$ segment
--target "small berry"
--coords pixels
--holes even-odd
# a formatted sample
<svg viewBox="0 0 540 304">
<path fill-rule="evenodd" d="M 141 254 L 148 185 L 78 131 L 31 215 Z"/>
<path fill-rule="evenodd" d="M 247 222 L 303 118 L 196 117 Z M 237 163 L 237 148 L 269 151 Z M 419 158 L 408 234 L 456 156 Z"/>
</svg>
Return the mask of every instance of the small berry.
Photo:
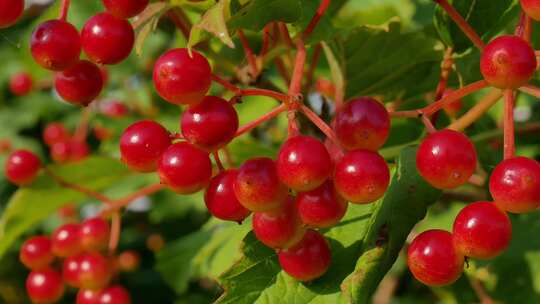
<svg viewBox="0 0 540 304">
<path fill-rule="evenodd" d="M 91 253 L 86 253 L 81 255 L 77 258 L 79 265 L 78 278 L 81 288 L 86 289 L 100 289 L 106 286 L 109 282 L 112 276 L 112 270 L 111 264 L 108 259 L 99 253 L 95 252 Z"/>
<path fill-rule="evenodd" d="M 91 62 L 82 59 L 81 61 L 61 72 L 56 74 L 55 85 L 56 90 L 63 99 L 71 103 L 87 106 L 91 102 L 99 95 L 103 87 L 103 81 L 100 70 L 96 65 Z"/>
<path fill-rule="evenodd" d="M 69 150 L 70 156 L 69 160 L 73 162 L 75 162 L 83 160 L 90 154 L 90 148 L 86 142 L 87 141 L 82 141 L 73 139 L 68 142 L 69 146 Z"/>
<path fill-rule="evenodd" d="M 101 292 L 98 304 L 131 304 L 131 298 L 127 290 L 119 285 L 115 285 L 107 288 Z"/>
<path fill-rule="evenodd" d="M 80 279 L 79 275 L 80 271 L 80 262 L 79 255 L 68 256 L 63 262 L 62 267 L 62 276 L 65 283 L 70 286 L 76 288 L 80 288 Z"/>
<path fill-rule="evenodd" d="M 55 303 L 63 296 L 65 288 L 60 274 L 49 268 L 47 269 L 32 271 L 27 278 L 26 283 L 26 289 L 29 296 L 33 303 Z"/>
<path fill-rule="evenodd" d="M 31 92 L 33 85 L 33 81 L 31 75 L 25 72 L 21 72 L 11 76 L 9 84 L 9 86 L 11 93 L 17 96 L 22 96 L 26 95 Z"/>
<path fill-rule="evenodd" d="M 0 28 L 6 28 L 16 23 L 21 16 L 24 10 L 24 0 L 0 0 Z"/>
<path fill-rule="evenodd" d="M 308 230 L 301 241 L 292 247 L 282 250 L 278 252 L 278 259 L 282 269 L 288 274 L 297 280 L 302 281 L 310 281 L 320 277 L 327 271 L 331 263 L 331 252 L 327 240 L 318 232 L 314 230 Z"/>
<path fill-rule="evenodd" d="M 150 120 L 143 120 L 130 125 L 123 133 L 120 140 L 120 149 L 122 160 L 127 165 L 133 170 L 141 172 L 150 172 L 157 170 L 157 164 L 162 154 L 171 144 L 170 134 L 165 128 L 158 123 Z"/>
<path fill-rule="evenodd" d="M 126 105 L 121 102 L 117 100 L 112 100 L 110 101 L 104 102 L 99 104 L 99 108 L 101 113 L 106 116 L 110 118 L 120 118 L 124 117 L 129 113 L 129 109 L 126 106 Z"/>
<path fill-rule="evenodd" d="M 82 251 L 82 246 L 80 240 L 80 224 L 69 223 L 63 225 L 59 227 L 53 232 L 51 237 L 52 245 L 52 250 L 55 255 L 63 258 L 75 255 Z"/>
<path fill-rule="evenodd" d="M 185 48 L 179 48 L 170 50 L 163 54 L 155 63 L 153 73 L 153 79 L 154 85 L 158 93 L 162 98 L 171 103 L 181 105 L 192 105 L 201 102 L 211 86 L 211 75 L 212 71 L 207 59 L 196 51 L 192 50 L 190 55 L 189 51 Z"/>
<path fill-rule="evenodd" d="M 69 140 L 63 140 L 65 141 L 60 141 L 53 144 L 50 148 L 50 153 L 51 157 L 55 162 L 60 163 L 65 163 L 70 161 L 71 154 L 70 151 L 70 144 Z"/>
<path fill-rule="evenodd" d="M 76 302 L 76 304 L 99 304 L 99 299 L 101 295 L 101 291 L 96 291 L 88 289 L 80 289 L 77 293 Z"/>
<path fill-rule="evenodd" d="M 136 271 L 140 264 L 140 255 L 136 252 L 132 250 L 128 250 L 123 252 L 117 257 L 116 262 L 117 266 L 120 271 L 129 272 L 131 272 Z"/>
<path fill-rule="evenodd" d="M 51 242 L 49 238 L 45 236 L 34 236 L 24 242 L 20 250 L 19 257 L 21 262 L 29 269 L 36 270 L 45 268 L 51 264 L 54 259 L 51 249 Z"/>
<path fill-rule="evenodd" d="M 43 139 L 45 143 L 49 146 L 51 146 L 58 142 L 67 141 L 70 137 L 69 131 L 67 130 L 63 124 L 58 122 L 53 122 L 55 123 L 51 123 L 46 126 L 43 132 Z"/>
<path fill-rule="evenodd" d="M 77 63 L 81 52 L 81 44 L 79 32 L 72 24 L 65 21 L 56 20 L 50 20 L 40 24 L 33 32 L 31 37 L 30 46 L 32 55 L 35 61 L 44 68 L 55 71 L 61 71 Z"/>
<path fill-rule="evenodd" d="M 347 201 L 340 196 L 335 189 L 332 181 L 327 181 L 317 188 L 311 191 L 298 193 L 296 202 L 299 214 L 302 221 L 305 224 L 312 227 L 323 228 L 331 227 L 337 224 L 344 216 L 347 210 L 348 205 Z"/>
<path fill-rule="evenodd" d="M 521 7 L 526 14 L 533 19 L 537 21 L 540 21 L 540 1 L 536 0 L 520 0 Z"/>
<path fill-rule="evenodd" d="M 10 154 L 6 160 L 5 165 L 5 174 L 8 180 L 17 185 L 26 185 L 34 181 L 41 167 L 41 162 L 39 158 L 33 153 L 27 150 L 16 150 Z"/>
<path fill-rule="evenodd" d="M 212 215 L 220 219 L 229 221 L 242 222 L 251 212 L 242 205 L 240 203 L 236 197 L 233 186 L 236 179 L 237 170 L 227 170 L 218 174 L 218 175 L 211 179 L 210 183 L 206 190 L 204 198 L 207 208 Z"/>
<path fill-rule="evenodd" d="M 127 19 L 135 16 L 139 14 L 148 6 L 149 0 L 102 0 L 104 5 L 108 12 L 114 15 L 119 18 Z"/>
<path fill-rule="evenodd" d="M 95 250 L 100 250 L 104 249 L 107 245 L 109 240 L 109 235 L 110 231 L 109 224 L 103 219 L 98 217 L 86 219 L 81 225 L 80 230 L 80 241 L 84 249 L 88 251 Z"/>
</svg>

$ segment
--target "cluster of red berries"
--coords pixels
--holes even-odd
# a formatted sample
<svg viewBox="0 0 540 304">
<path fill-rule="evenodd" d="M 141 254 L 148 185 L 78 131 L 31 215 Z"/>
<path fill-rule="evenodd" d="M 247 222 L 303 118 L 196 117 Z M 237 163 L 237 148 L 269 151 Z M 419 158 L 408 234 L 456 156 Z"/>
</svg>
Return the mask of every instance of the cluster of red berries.
<svg viewBox="0 0 540 304">
<path fill-rule="evenodd" d="M 90 149 L 86 141 L 73 137 L 62 123 L 55 122 L 47 125 L 43 132 L 43 141 L 49 146 L 51 158 L 58 163 L 63 163 L 80 161 L 88 156 L 90 152 Z"/>
<path fill-rule="evenodd" d="M 114 260 L 102 253 L 108 242 L 110 230 L 108 223 L 100 218 L 90 218 L 79 224 L 75 223 L 64 224 L 56 229 L 52 234 L 50 238 L 46 236 L 34 236 L 24 242 L 20 251 L 20 261 L 31 271 L 27 278 L 26 285 L 27 292 L 33 303 L 53 303 L 59 300 L 65 293 L 65 285 L 78 289 L 76 304 L 131 304 L 130 296 L 126 289 L 119 285 L 110 285 L 116 269 Z"/>
</svg>

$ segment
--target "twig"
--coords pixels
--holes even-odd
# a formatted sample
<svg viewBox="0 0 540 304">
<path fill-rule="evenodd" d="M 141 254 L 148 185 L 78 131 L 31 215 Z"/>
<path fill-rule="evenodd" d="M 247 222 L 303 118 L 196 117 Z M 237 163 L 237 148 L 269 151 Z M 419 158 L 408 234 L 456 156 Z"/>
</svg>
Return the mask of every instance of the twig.
<svg viewBox="0 0 540 304">
<path fill-rule="evenodd" d="M 453 6 L 449 4 L 447 0 L 435 0 L 448 14 L 460 28 L 463 32 L 472 42 L 475 46 L 481 50 L 485 47 L 484 43 L 476 32 L 462 16 L 457 12 Z"/>
<path fill-rule="evenodd" d="M 484 114 L 493 106 L 495 105 L 502 96 L 502 92 L 497 89 L 493 89 L 477 103 L 467 112 L 462 116 L 447 127 L 447 129 L 453 129 L 451 130 L 461 131 L 465 129 L 480 118 Z"/>
<path fill-rule="evenodd" d="M 514 117 L 515 95 L 513 90 L 509 89 L 504 91 L 505 102 L 504 109 L 504 145 L 504 158 L 507 159 L 513 157 L 515 154 L 515 134 Z"/>
</svg>

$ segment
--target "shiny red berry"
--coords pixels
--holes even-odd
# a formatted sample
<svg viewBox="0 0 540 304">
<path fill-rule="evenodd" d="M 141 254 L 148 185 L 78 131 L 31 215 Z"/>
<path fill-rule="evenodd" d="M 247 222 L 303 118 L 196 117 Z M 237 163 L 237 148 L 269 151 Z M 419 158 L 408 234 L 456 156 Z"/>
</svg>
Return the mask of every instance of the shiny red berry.
<svg viewBox="0 0 540 304">
<path fill-rule="evenodd" d="M 540 1 L 536 0 L 520 0 L 521 7 L 526 14 L 533 19 L 537 21 L 540 21 Z"/>
<path fill-rule="evenodd" d="M 76 300 L 76 304 L 99 304 L 99 300 L 101 293 L 101 291 L 96 291 L 88 289 L 80 289 L 77 293 Z"/>
<path fill-rule="evenodd" d="M 80 225 L 73 223 L 69 223 L 63 225 L 59 227 L 53 232 L 51 236 L 52 246 L 52 250 L 55 255 L 59 257 L 67 257 L 75 255 L 79 253 L 83 250 L 80 240 Z"/>
<path fill-rule="evenodd" d="M 102 0 L 104 5 L 108 12 L 114 15 L 119 18 L 127 19 L 135 16 L 142 12 L 147 6 L 150 0 Z"/>
<path fill-rule="evenodd" d="M 103 87 L 103 81 L 100 70 L 96 65 L 91 62 L 82 59 L 81 61 L 61 72 L 56 74 L 55 85 L 56 90 L 60 96 L 66 101 L 84 106 L 86 106 L 96 98 L 100 93 Z"/>
<path fill-rule="evenodd" d="M 455 249 L 453 242 L 452 234 L 443 230 L 434 229 L 426 231 L 418 235 L 413 241 L 409 247 L 407 257 L 407 262 L 410 270 L 416 279 L 429 286 L 441 286 L 450 284 L 456 281 L 461 275 L 463 271 L 464 261 L 464 256 Z"/>
<path fill-rule="evenodd" d="M 65 21 L 55 19 L 43 22 L 36 28 L 32 34 L 30 44 L 31 52 L 34 59 L 38 64 L 47 69 L 55 71 L 61 71 L 77 63 L 81 52 L 81 44 L 79 32 L 72 24 Z"/>
<path fill-rule="evenodd" d="M 362 204 L 374 202 L 383 196 L 388 187 L 390 179 L 390 174 L 389 169 L 383 157 L 378 154 L 378 153 L 366 150 L 357 150 L 347 153 L 336 165 L 334 175 L 334 184 L 337 191 L 340 195 L 351 203 Z"/>
<path fill-rule="evenodd" d="M 99 217 L 95 217 L 87 219 L 81 224 L 80 231 L 80 241 L 84 249 L 88 251 L 95 250 L 99 250 L 104 249 L 107 245 L 109 240 L 110 228 L 108 222 L 103 219 Z"/>
<path fill-rule="evenodd" d="M 78 257 L 79 268 L 78 269 L 78 280 L 81 288 L 86 289 L 100 289 L 106 286 L 109 282 L 112 276 L 112 269 L 111 264 L 108 259 L 99 253 L 94 252 L 92 253 L 85 253 L 79 256 Z"/>
<path fill-rule="evenodd" d="M 43 139 L 45 143 L 49 146 L 51 146 L 56 143 L 58 142 L 67 141 L 70 137 L 69 131 L 68 131 L 62 123 L 54 122 L 55 123 L 51 123 L 46 126 L 43 132 Z"/>
<path fill-rule="evenodd" d="M 241 204 L 248 209 L 252 211 L 267 211 L 279 208 L 286 200 L 288 193 L 288 189 L 281 182 L 278 177 L 275 162 L 269 158 L 264 157 L 262 158 L 255 158 L 247 161 L 239 168 L 236 180 L 234 184 L 234 189 L 236 196 Z"/>
<path fill-rule="evenodd" d="M 540 207 L 540 163 L 534 160 L 523 157 L 516 157 L 505 160 L 497 165 L 491 175 L 489 185 L 490 192 L 497 206 L 503 210 L 514 213 L 524 213 L 536 210 Z"/>
<path fill-rule="evenodd" d="M 69 160 L 73 162 L 77 162 L 83 160 L 89 156 L 90 152 L 90 148 L 86 141 L 84 141 L 72 139 L 68 142 L 69 144 L 69 150 L 70 156 Z"/>
<path fill-rule="evenodd" d="M 310 281 L 318 278 L 324 274 L 328 269 L 331 263 L 331 252 L 327 240 L 318 232 L 314 230 L 308 230 L 301 241 L 295 245 L 287 249 L 282 250 L 278 252 L 278 258 L 282 269 L 293 278 L 300 281 Z"/>
<path fill-rule="evenodd" d="M 229 221 L 242 222 L 251 212 L 242 205 L 240 203 L 236 197 L 233 186 L 236 179 L 237 170 L 228 170 L 221 172 L 211 180 L 209 185 L 206 190 L 204 199 L 209 212 L 214 216 L 220 219 Z"/>
<path fill-rule="evenodd" d="M 33 303 L 55 303 L 63 296 L 65 288 L 60 274 L 49 268 L 47 269 L 32 271 L 27 278 L 26 283 L 26 289 L 29 296 Z"/>
<path fill-rule="evenodd" d="M 340 196 L 335 189 L 333 183 L 331 180 L 327 181 L 317 188 L 311 191 L 298 193 L 296 201 L 298 212 L 303 223 L 311 227 L 324 228 L 331 227 L 337 224 L 344 216 L 347 210 L 348 205 L 347 201 Z"/>
<path fill-rule="evenodd" d="M 131 298 L 127 290 L 121 286 L 117 285 L 109 287 L 102 291 L 99 300 L 98 304 L 131 304 Z"/>
<path fill-rule="evenodd" d="M 5 174 L 8 180 L 13 183 L 17 185 L 26 185 L 34 181 L 41 167 L 41 161 L 34 153 L 27 150 L 16 150 L 10 154 L 6 160 L 5 165 Z"/>
<path fill-rule="evenodd" d="M 336 114 L 334 129 L 339 140 L 343 147 L 348 150 L 363 149 L 376 151 L 383 146 L 389 136 L 390 126 L 390 118 L 387 110 L 381 103 L 374 99 L 369 97 L 360 97 L 345 104 L 343 108 Z"/>
<path fill-rule="evenodd" d="M 31 92 L 33 85 L 33 81 L 31 75 L 25 72 L 21 72 L 11 76 L 9 83 L 9 86 L 11 93 L 17 96 L 22 96 L 26 95 Z"/>
<path fill-rule="evenodd" d="M 316 188 L 326 181 L 331 174 L 332 170 L 332 162 L 329 154 L 324 144 L 317 139 L 309 136 L 299 135 L 288 139 L 282 146 L 279 152 L 276 162 L 276 166 L 279 178 L 285 185 L 294 190 L 299 191 L 309 191 Z"/>
<path fill-rule="evenodd" d="M 456 131 L 446 129 L 430 134 L 421 144 L 417 152 L 416 162 L 417 168 L 421 176 L 429 183 L 433 186 L 440 189 L 450 189 L 455 188 L 467 182 L 474 172 L 477 165 L 477 158 L 475 148 L 471 141 L 467 137 L 461 133 Z"/>
<path fill-rule="evenodd" d="M 174 191 L 181 194 L 189 194 L 197 192 L 201 190 L 207 186 L 210 180 L 212 173 L 212 165 L 208 153 L 203 151 L 196 147 L 186 142 L 179 142 L 168 147 L 163 154 L 158 164 L 158 171 L 161 181 Z"/>
<path fill-rule="evenodd" d="M 150 172 L 157 169 L 157 164 L 162 154 L 171 144 L 170 134 L 165 128 L 158 123 L 150 120 L 143 120 L 130 125 L 123 133 L 120 140 L 120 149 L 122 161 L 133 170 L 141 172 Z"/>
<path fill-rule="evenodd" d="M 153 79 L 154 85 L 159 95 L 168 102 L 181 105 L 192 105 L 201 102 L 211 86 L 211 68 L 207 59 L 196 51 L 192 50 L 190 55 L 189 51 L 185 48 L 179 48 L 170 50 L 163 54 L 155 63 L 153 73 Z"/>
<path fill-rule="evenodd" d="M 24 242 L 20 250 L 19 254 L 19 258 L 22 263 L 28 268 L 34 270 L 42 269 L 47 267 L 51 264 L 54 259 L 51 248 L 51 242 L 49 238 L 45 236 L 34 236 Z"/>
<path fill-rule="evenodd" d="M 24 10 L 24 0 L 0 0 L 0 28 L 6 28 L 16 23 L 21 16 Z"/>
<path fill-rule="evenodd" d="M 99 13 L 88 20 L 85 24 L 81 32 L 82 49 L 89 59 L 100 64 L 115 64 L 119 63 L 128 57 L 133 47 L 135 38 L 134 32 L 132 26 L 127 20 L 116 17 L 109 13 Z"/>
<path fill-rule="evenodd" d="M 198 104 L 194 105 L 189 108 L 182 114 L 181 123 L 181 128 L 184 138 L 190 143 L 202 149 L 209 151 L 214 151 L 222 147 L 231 141 L 235 135 L 239 125 L 238 115 L 233 106 L 229 102 L 219 97 L 211 96 L 207 96 Z"/>
<path fill-rule="evenodd" d="M 517 36 L 509 35 L 505 35 L 496 38 L 486 45 L 481 55 L 480 68 L 482 74 L 487 82 L 493 86 L 502 89 L 514 89 L 526 84 L 532 77 L 536 70 L 537 62 L 534 50 L 529 43 Z"/>
<path fill-rule="evenodd" d="M 62 277 L 65 283 L 71 287 L 80 288 L 80 279 L 79 275 L 80 271 L 80 262 L 79 255 L 68 256 L 63 262 L 62 267 Z"/>
</svg>

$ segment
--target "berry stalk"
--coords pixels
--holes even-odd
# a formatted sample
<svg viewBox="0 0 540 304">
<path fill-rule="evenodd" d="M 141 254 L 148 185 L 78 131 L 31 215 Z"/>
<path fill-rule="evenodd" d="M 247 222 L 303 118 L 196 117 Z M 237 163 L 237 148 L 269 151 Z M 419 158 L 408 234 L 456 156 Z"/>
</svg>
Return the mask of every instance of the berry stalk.
<svg viewBox="0 0 540 304">
<path fill-rule="evenodd" d="M 447 128 L 452 130 L 461 131 L 465 129 L 480 118 L 482 116 L 493 106 L 494 106 L 503 95 L 501 91 L 497 89 L 493 89 L 477 103 L 467 112 L 458 119 L 448 126 Z"/>
<path fill-rule="evenodd" d="M 250 46 L 248 41 L 243 31 L 239 29 L 238 31 L 238 35 L 242 45 L 247 60 L 249 65 L 251 74 L 255 78 L 257 77 L 258 73 L 257 59 L 251 47 Z"/>
<path fill-rule="evenodd" d="M 515 136 L 514 113 L 515 99 L 515 95 L 513 90 L 508 89 L 504 91 L 505 102 L 504 109 L 504 145 L 504 159 L 512 158 L 515 154 Z"/>
<path fill-rule="evenodd" d="M 118 210 L 112 214 L 111 221 L 111 226 L 109 242 L 108 246 L 109 250 L 109 252 L 112 256 L 116 250 L 117 249 L 120 237 L 121 229 L 121 216 Z"/>
<path fill-rule="evenodd" d="M 287 106 L 284 103 L 265 114 L 251 122 L 239 128 L 235 136 L 236 137 L 238 137 L 250 131 L 264 122 L 274 118 L 281 113 L 287 110 Z"/>
<path fill-rule="evenodd" d="M 305 39 L 312 33 L 329 6 L 331 1 L 329 0 L 322 0 L 321 3 L 314 16 L 304 31 L 301 38 Z"/>
<path fill-rule="evenodd" d="M 447 0 L 435 0 L 448 14 L 460 28 L 463 32 L 471 41 L 475 46 L 481 50 L 485 47 L 484 43 L 476 32 L 454 7 L 449 4 Z"/>
<path fill-rule="evenodd" d="M 62 21 L 66 21 L 70 5 L 71 1 L 72 0 L 62 0 L 60 8 L 60 12 L 59 17 L 58 19 Z"/>
<path fill-rule="evenodd" d="M 308 107 L 302 104 L 300 107 L 301 110 L 309 120 L 313 123 L 332 141 L 338 146 L 340 146 L 339 140 L 338 140 L 336 135 L 331 127 L 327 124 L 315 113 Z"/>
</svg>

